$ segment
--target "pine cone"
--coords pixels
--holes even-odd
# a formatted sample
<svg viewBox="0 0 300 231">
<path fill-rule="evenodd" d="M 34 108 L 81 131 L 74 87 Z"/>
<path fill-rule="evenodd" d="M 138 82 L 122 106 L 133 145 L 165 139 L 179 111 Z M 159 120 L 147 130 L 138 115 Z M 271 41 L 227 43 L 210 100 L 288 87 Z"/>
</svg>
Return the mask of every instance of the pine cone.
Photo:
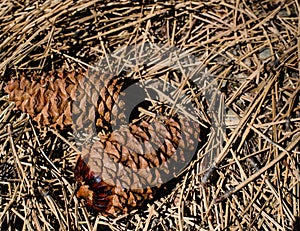
<svg viewBox="0 0 300 231">
<path fill-rule="evenodd" d="M 118 130 L 110 131 L 106 124 L 110 125 L 116 123 L 110 119 L 118 117 L 122 120 L 122 113 L 114 114 L 114 106 L 118 106 L 118 113 L 123 107 L 123 103 L 118 100 L 119 95 L 122 93 L 123 87 L 130 80 L 123 77 L 114 77 L 102 75 L 95 75 L 88 73 L 88 79 L 94 82 L 93 86 L 86 87 L 81 85 L 78 87 L 85 90 L 85 95 L 79 102 L 83 104 L 83 99 L 97 102 L 97 112 L 96 125 L 105 130 L 105 135 L 98 134 L 99 140 L 82 148 L 81 153 L 74 171 L 76 179 L 79 184 L 78 197 L 84 198 L 88 207 L 105 215 L 115 216 L 126 213 L 139 206 L 145 201 L 152 199 L 159 188 L 167 181 L 175 177 L 189 161 L 197 145 L 199 133 L 199 124 L 196 123 L 192 124 L 184 119 L 162 116 L 158 122 L 157 119 L 149 120 L 142 120 L 139 124 L 133 123 L 126 126 L 121 126 Z M 100 86 L 97 101 L 92 90 L 89 89 L 95 86 Z M 92 105 L 85 102 L 84 105 Z M 167 161 L 172 158 L 171 162 Z M 79 108 L 86 108 L 82 106 Z"/>
</svg>

